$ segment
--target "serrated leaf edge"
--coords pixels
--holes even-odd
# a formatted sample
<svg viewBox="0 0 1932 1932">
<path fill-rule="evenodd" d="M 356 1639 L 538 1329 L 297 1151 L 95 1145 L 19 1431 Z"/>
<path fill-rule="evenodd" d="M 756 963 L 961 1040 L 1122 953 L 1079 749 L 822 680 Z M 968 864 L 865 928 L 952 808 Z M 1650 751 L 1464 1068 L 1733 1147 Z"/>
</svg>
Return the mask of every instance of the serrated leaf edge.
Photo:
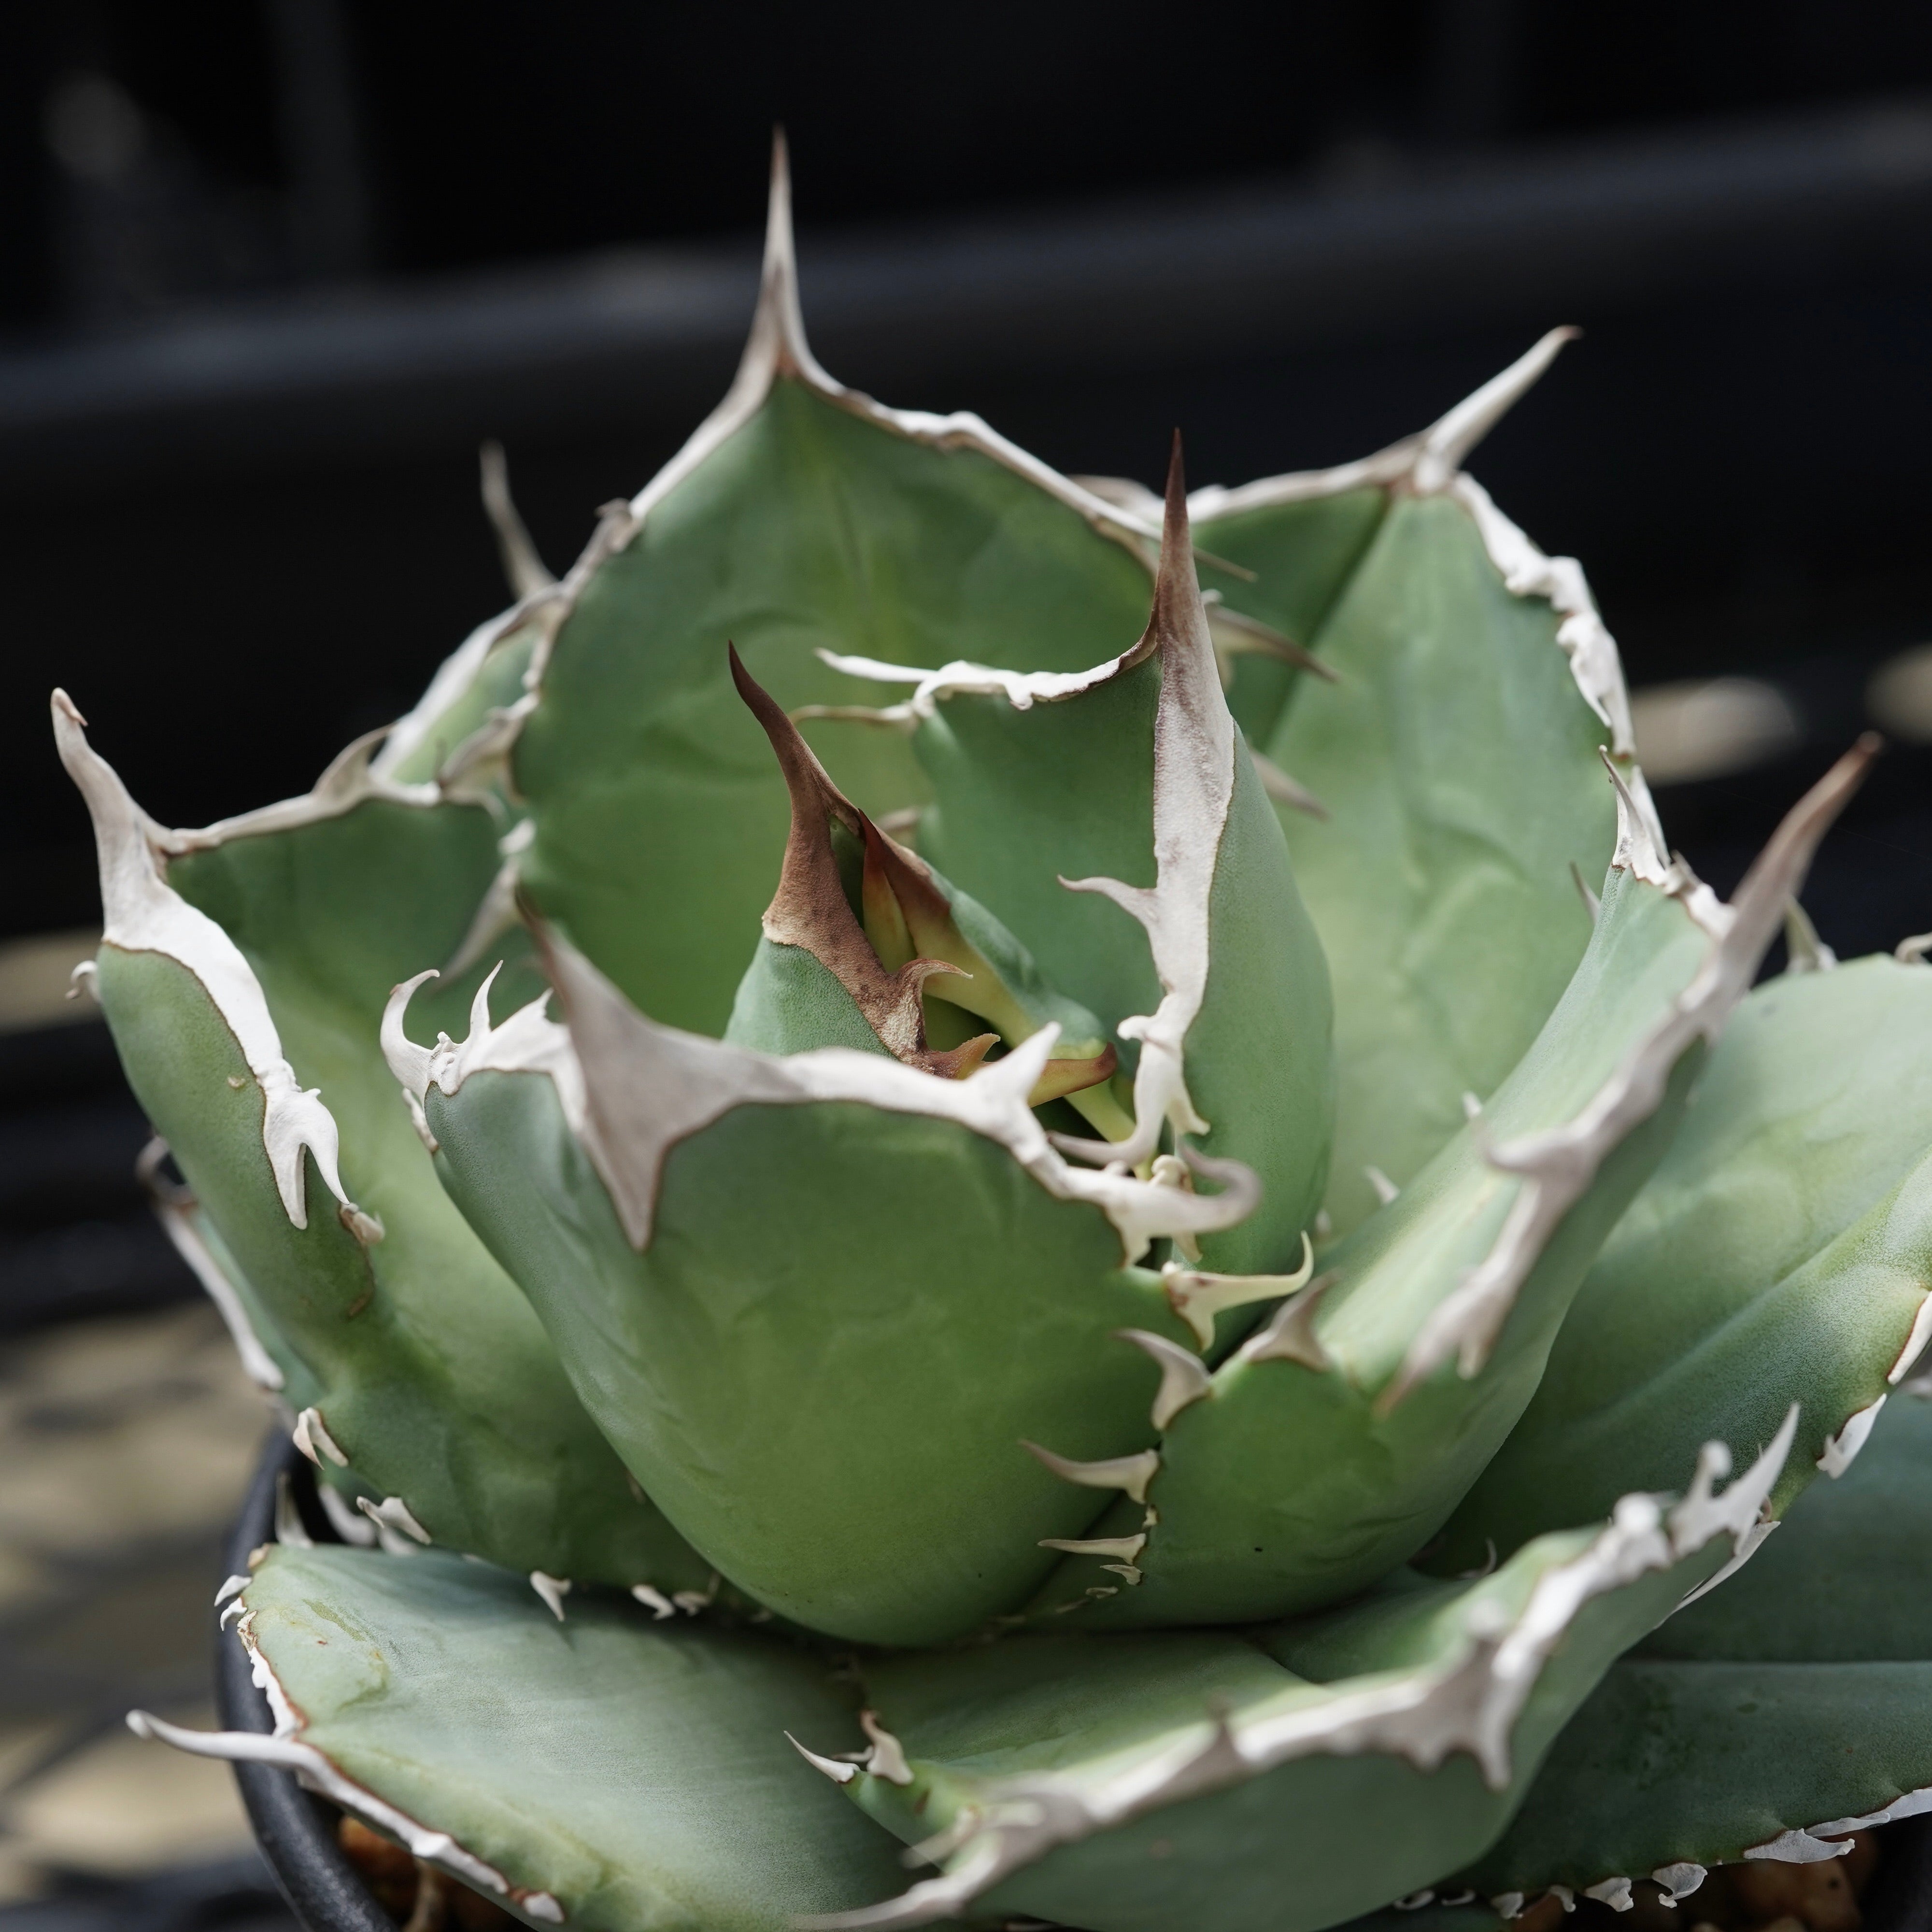
<svg viewBox="0 0 1932 1932">
<path fill-rule="evenodd" d="M 50 701 L 55 735 L 62 762 L 87 803 L 96 836 L 104 915 L 103 944 L 130 952 L 154 952 L 175 960 L 199 981 L 234 1038 L 264 1097 L 261 1138 L 284 1210 L 296 1229 L 308 1226 L 304 1155 L 312 1156 L 348 1232 L 365 1246 L 380 1238 L 380 1226 L 348 1198 L 339 1176 L 339 1129 L 317 1089 L 302 1090 L 285 1055 L 261 985 L 236 943 L 218 923 L 184 900 L 166 883 L 157 854 L 184 848 L 137 806 L 112 767 L 88 744 L 83 718 L 64 691 L 56 690 Z M 358 787 L 367 759 L 359 759 L 340 781 L 344 790 Z"/>
<path fill-rule="evenodd" d="M 525 1915 L 544 1922 L 561 1924 L 567 1916 L 562 1906 L 549 1892 L 515 1887 L 504 1873 L 467 1850 L 450 1833 L 427 1826 L 347 1777 L 320 1748 L 299 1738 L 302 1721 L 254 1638 L 254 1612 L 244 1609 L 235 1621 L 234 1630 L 251 1660 L 253 1682 L 267 1695 L 275 1723 L 273 1732 L 200 1732 L 178 1726 L 141 1710 L 129 1712 L 127 1724 L 136 1736 L 164 1742 L 188 1754 L 235 1762 L 258 1763 L 294 1771 L 302 1784 L 402 1842 L 416 1858 L 448 1871 L 474 1887 L 512 1900 Z"/>
<path fill-rule="evenodd" d="M 1013 1778 L 993 1787 L 923 1852 L 946 1862 L 942 1874 L 874 1908 L 794 1921 L 802 1932 L 854 1932 L 917 1925 L 960 1912 L 992 1886 L 1055 1849 L 1181 1801 L 1235 1785 L 1298 1757 L 1378 1751 L 1402 1756 L 1426 1772 L 1459 1751 L 1474 1758 L 1490 1790 L 1506 1790 L 1511 1778 L 1510 1737 L 1543 1668 L 1588 1602 L 1679 1562 L 1724 1535 L 1742 1543 L 1776 1484 L 1796 1432 L 1795 1405 L 1772 1443 L 1720 1496 L 1714 1489 L 1732 1460 L 1721 1444 L 1706 1445 L 1688 1494 L 1667 1511 L 1659 1498 L 1640 1492 L 1620 1498 L 1609 1521 L 1582 1552 L 1540 1576 L 1519 1615 L 1498 1628 L 1469 1630 L 1459 1652 L 1445 1661 L 1391 1672 L 1312 1708 L 1304 1704 L 1272 1718 L 1208 1717 L 1169 1748 L 1084 1789 L 1065 1774 Z"/>
<path fill-rule="evenodd" d="M 948 1120 L 1001 1145 L 1052 1196 L 1098 1208 L 1119 1233 L 1126 1261 L 1138 1260 L 1156 1237 L 1214 1232 L 1244 1219 L 1259 1199 L 1259 1180 L 1238 1162 L 1216 1163 L 1222 1192 L 1210 1196 L 1113 1169 L 1096 1172 L 1073 1166 L 1053 1146 L 1028 1102 L 1060 1034 L 1051 1024 L 968 1080 L 946 1080 L 876 1054 L 832 1047 L 778 1058 L 663 1025 L 642 1016 L 590 962 L 537 921 L 536 939 L 568 1024 L 550 1020 L 542 997 L 493 1028 L 480 990 L 465 1040 L 425 1048 L 409 1039 L 404 1023 L 410 994 L 434 973 L 422 973 L 396 988 L 385 1012 L 380 1039 L 392 1073 L 420 1106 L 430 1085 L 452 1096 L 470 1075 L 484 1071 L 539 1073 L 552 1078 L 567 1123 L 604 1184 L 629 1243 L 640 1252 L 649 1246 L 663 1164 L 673 1148 L 738 1106 L 852 1101 L 890 1112 Z"/>
</svg>

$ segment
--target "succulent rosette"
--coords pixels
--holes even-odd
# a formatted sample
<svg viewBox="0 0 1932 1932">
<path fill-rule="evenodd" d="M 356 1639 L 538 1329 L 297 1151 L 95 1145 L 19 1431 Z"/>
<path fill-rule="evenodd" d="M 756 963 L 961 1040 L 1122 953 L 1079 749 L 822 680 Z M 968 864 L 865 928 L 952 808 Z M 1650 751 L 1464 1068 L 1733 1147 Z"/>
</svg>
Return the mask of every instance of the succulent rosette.
<svg viewBox="0 0 1932 1932">
<path fill-rule="evenodd" d="M 133 1085 L 181 1173 L 157 1204 L 312 1463 L 335 1541 L 317 1542 L 296 1504 L 222 1600 L 278 1714 L 272 1736 L 153 1730 L 190 1749 L 278 1764 L 530 1921 L 620 1931 L 1035 1918 L 1103 1932 L 1309 1932 L 1384 1906 L 1509 1916 L 1556 1886 L 1624 1904 L 1636 1879 L 1686 1894 L 1718 1861 L 1834 1856 L 1859 1825 L 1922 1807 L 1932 1779 L 1925 1414 L 1897 1394 L 1932 1329 L 1932 974 L 1911 954 L 1834 963 L 1796 910 L 1807 865 L 1871 754 L 1858 747 L 1799 800 L 1727 904 L 1670 854 L 1636 762 L 1618 655 L 1574 562 L 1544 556 L 1462 468 L 1558 350 L 1558 331 L 1425 432 L 1340 470 L 1186 493 L 1177 444 L 1165 493 L 1058 476 L 977 420 L 890 410 L 826 376 L 801 328 L 782 168 L 752 340 L 730 393 L 669 466 L 553 579 L 490 479 L 516 602 L 452 656 L 413 712 L 347 749 L 307 795 L 194 832 L 148 819 L 56 695 L 55 730 L 98 834 L 106 931 L 92 978 Z M 1787 927 L 1790 969 L 1753 984 Z"/>
</svg>

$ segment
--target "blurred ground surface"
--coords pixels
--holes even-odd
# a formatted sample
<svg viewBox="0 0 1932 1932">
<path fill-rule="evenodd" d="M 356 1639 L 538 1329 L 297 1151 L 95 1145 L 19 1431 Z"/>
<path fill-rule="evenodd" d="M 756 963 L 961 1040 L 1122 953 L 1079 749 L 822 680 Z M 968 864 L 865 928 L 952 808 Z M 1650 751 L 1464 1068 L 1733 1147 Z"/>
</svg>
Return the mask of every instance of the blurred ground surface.
<svg viewBox="0 0 1932 1932">
<path fill-rule="evenodd" d="M 214 1310 L 188 1304 L 48 1328 L 0 1343 L 0 1900 L 48 1900 L 39 1912 L 0 1915 L 9 1928 L 132 1923 L 124 1897 L 107 1918 L 105 1885 L 242 1861 L 234 1881 L 254 1882 L 250 1833 L 226 1767 L 136 1741 L 123 1727 L 125 1711 L 141 1706 L 189 1724 L 212 1725 L 207 1676 L 222 1541 L 268 1421 L 262 1396 L 244 1378 Z"/>
</svg>

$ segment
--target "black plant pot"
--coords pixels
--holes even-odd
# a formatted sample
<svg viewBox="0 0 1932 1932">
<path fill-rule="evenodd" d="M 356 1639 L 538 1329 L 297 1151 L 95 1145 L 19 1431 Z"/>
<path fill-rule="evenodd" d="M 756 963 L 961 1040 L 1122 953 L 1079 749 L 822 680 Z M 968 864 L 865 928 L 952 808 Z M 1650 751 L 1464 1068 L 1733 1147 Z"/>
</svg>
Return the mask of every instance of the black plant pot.
<svg viewBox="0 0 1932 1932">
<path fill-rule="evenodd" d="M 291 1771 L 238 1762 L 233 1769 L 260 1846 L 304 1932 L 395 1932 L 395 1927 L 338 1846 L 334 1808 L 301 1789 Z M 1932 1932 L 1932 1814 L 1884 1828 L 1884 1856 L 1864 1900 L 1864 1932 Z M 246 1574 L 249 1553 L 273 1538 L 278 1478 L 287 1473 L 305 1522 L 319 1541 L 334 1539 L 314 1499 L 310 1467 L 286 1439 L 277 1436 L 266 1448 L 229 1545 L 227 1574 Z M 250 1664 L 240 1644 L 224 1633 L 218 1639 L 215 1675 L 217 1703 L 225 1728 L 264 1733 L 273 1729 L 266 1696 L 253 1684 Z M 1600 1913 L 1605 1925 L 1617 1923 L 1607 1912 Z"/>
</svg>

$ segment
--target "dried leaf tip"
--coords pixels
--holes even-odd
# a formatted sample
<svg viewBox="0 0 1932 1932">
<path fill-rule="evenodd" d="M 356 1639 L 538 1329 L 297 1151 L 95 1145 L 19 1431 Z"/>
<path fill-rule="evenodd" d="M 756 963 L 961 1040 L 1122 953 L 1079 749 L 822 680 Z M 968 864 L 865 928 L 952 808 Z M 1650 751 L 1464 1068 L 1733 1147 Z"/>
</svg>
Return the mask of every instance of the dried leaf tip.
<svg viewBox="0 0 1932 1932">
<path fill-rule="evenodd" d="M 551 589 L 557 580 L 544 562 L 515 506 L 511 494 L 506 455 L 501 443 L 492 439 L 484 442 L 479 448 L 480 488 L 484 508 L 495 533 L 504 573 L 514 595 L 520 601 Z"/>
<path fill-rule="evenodd" d="M 1582 334 L 1580 329 L 1568 326 L 1551 329 L 1520 358 L 1454 406 L 1420 437 L 1408 484 L 1417 494 L 1436 494 L 1448 488 L 1472 451 L 1546 371 L 1564 346 Z"/>
<path fill-rule="evenodd" d="M 766 232 L 758 304 L 739 375 L 742 382 L 753 371 L 761 387 L 775 376 L 793 376 L 828 390 L 838 388 L 814 358 L 806 340 L 799 295 L 788 146 L 782 125 L 774 128 L 769 184 Z"/>
<path fill-rule="evenodd" d="M 897 1060 L 942 1078 L 962 1078 L 979 1068 L 999 1037 L 989 1031 L 946 1052 L 934 1050 L 926 1042 L 923 1006 L 925 984 L 935 975 L 964 976 L 962 968 L 940 958 L 909 956 L 890 970 L 882 961 L 849 901 L 834 846 L 835 827 L 864 846 L 868 872 L 887 843 L 832 782 L 783 709 L 752 678 L 734 646 L 728 646 L 731 675 L 740 695 L 766 734 L 790 795 L 791 820 L 778 886 L 761 922 L 766 940 L 807 952 L 836 977 L 880 1042 Z"/>
</svg>

